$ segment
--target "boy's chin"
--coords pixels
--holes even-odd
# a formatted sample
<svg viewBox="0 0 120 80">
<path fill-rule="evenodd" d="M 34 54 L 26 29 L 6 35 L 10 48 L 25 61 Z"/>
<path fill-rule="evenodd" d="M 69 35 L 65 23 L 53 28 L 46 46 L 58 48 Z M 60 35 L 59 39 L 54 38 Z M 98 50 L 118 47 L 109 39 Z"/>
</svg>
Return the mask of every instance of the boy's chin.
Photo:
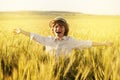
<svg viewBox="0 0 120 80">
<path fill-rule="evenodd" d="M 63 37 L 63 35 L 57 34 L 55 35 L 58 37 Z"/>
</svg>

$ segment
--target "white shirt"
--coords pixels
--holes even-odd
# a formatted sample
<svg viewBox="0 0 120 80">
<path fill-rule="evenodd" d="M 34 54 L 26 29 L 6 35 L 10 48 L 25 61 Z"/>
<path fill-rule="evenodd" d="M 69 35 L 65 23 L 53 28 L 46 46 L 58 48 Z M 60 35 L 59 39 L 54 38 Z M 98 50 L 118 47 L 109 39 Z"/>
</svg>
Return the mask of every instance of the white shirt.
<svg viewBox="0 0 120 80">
<path fill-rule="evenodd" d="M 30 37 L 32 38 L 39 43 L 45 46 L 46 47 L 46 51 L 50 53 L 55 53 L 58 57 L 58 55 L 63 54 L 65 55 L 71 52 L 72 50 L 77 48 L 78 49 L 88 48 L 92 46 L 92 42 L 89 40 L 83 41 L 85 40 L 79 40 L 81 41 L 76 40 L 73 38 L 69 36 L 65 36 L 61 39 L 63 40 L 59 40 L 54 37 L 51 36 L 47 37 L 42 36 L 38 34 L 32 33 L 30 33 Z"/>
</svg>

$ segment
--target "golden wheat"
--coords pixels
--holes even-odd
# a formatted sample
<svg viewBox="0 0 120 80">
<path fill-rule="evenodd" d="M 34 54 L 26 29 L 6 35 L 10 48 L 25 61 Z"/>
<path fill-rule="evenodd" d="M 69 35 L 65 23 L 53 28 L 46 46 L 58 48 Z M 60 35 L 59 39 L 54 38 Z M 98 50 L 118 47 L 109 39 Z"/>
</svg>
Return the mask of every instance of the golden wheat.
<svg viewBox="0 0 120 80">
<path fill-rule="evenodd" d="M 55 14 L 56 15 L 31 14 L 27 13 L 23 15 L 24 14 L 14 13 L 16 14 L 12 14 L 0 15 L 0 63 L 0 80 L 120 80 L 120 58 L 119 60 L 120 54 L 120 31 L 119 33 L 120 27 L 120 16 L 98 16 L 94 15 L 74 14 Z M 44 36 L 47 36 L 52 35 L 48 26 L 49 25 L 49 21 L 55 17 L 57 16 L 61 16 L 65 17 L 68 21 L 70 28 L 70 30 L 69 35 L 74 37 L 79 40 L 82 39 L 86 40 L 89 39 L 93 41 L 104 41 L 106 40 L 114 42 L 114 45 L 110 47 L 93 47 L 89 49 L 82 50 L 74 50 L 71 54 L 71 55 L 64 59 L 61 55 L 56 61 L 56 58 L 52 55 L 47 54 L 49 53 L 44 52 L 44 47 L 34 41 L 30 41 L 29 38 L 23 35 L 16 35 L 12 33 L 12 29 L 19 27 L 30 32 L 35 32 L 40 34 Z"/>
</svg>

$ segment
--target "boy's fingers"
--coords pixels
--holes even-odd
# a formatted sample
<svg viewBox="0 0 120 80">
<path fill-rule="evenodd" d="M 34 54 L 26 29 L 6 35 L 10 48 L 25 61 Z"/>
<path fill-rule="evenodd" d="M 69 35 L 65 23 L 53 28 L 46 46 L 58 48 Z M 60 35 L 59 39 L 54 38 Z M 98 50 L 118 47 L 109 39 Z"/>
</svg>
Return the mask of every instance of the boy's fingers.
<svg viewBox="0 0 120 80">
<path fill-rule="evenodd" d="M 114 44 L 111 42 L 107 42 L 107 46 L 112 46 Z"/>
<path fill-rule="evenodd" d="M 13 33 L 19 34 L 20 33 L 20 29 L 18 28 L 17 28 L 13 30 Z"/>
</svg>

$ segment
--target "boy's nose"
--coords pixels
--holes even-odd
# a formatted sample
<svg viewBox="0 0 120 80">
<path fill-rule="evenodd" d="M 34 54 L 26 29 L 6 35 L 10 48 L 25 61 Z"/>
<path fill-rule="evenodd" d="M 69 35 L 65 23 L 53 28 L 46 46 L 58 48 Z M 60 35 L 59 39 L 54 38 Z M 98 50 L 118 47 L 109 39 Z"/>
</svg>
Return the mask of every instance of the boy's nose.
<svg viewBox="0 0 120 80">
<path fill-rule="evenodd" d="M 61 29 L 60 25 L 59 27 L 58 25 L 57 29 Z"/>
</svg>

